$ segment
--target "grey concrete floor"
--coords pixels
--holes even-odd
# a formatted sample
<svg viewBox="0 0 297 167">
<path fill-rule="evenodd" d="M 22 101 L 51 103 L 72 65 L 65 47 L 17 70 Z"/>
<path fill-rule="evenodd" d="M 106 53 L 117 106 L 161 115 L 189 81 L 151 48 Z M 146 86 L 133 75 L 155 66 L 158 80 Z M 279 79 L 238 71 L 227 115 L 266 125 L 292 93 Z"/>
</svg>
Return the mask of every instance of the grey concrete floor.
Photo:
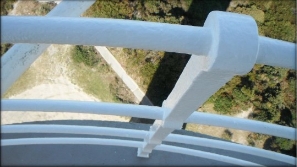
<svg viewBox="0 0 297 167">
<path fill-rule="evenodd" d="M 117 166 L 184 166 L 233 166 L 230 164 L 221 162 L 192 156 L 155 150 L 151 153 L 150 158 L 143 158 L 137 157 L 137 149 L 135 148 L 111 146 L 77 145 L 24 145 L 22 146 L 5 146 L 1 147 L 1 165 L 26 166 L 73 166 L 104 166 L 108 165 Z M 48 121 L 25 123 L 21 124 L 52 124 L 75 125 L 101 126 L 106 127 L 117 127 L 135 129 L 148 130 L 150 125 L 144 124 L 120 122 L 104 121 L 90 121 L 65 120 L 61 121 Z M 246 154 L 230 151 L 190 145 L 163 142 L 164 144 L 168 144 L 205 151 L 229 156 L 269 166 L 290 166 L 288 165 L 274 160 L 256 157 Z M 89 135 L 77 135 L 55 134 L 2 134 L 1 138 L 6 139 L 30 137 L 96 137 Z M 210 136 L 183 130 L 177 130 L 173 133 L 180 134 L 201 137 L 216 139 L 221 140 Z M 99 136 L 103 138 L 110 138 L 106 136 Z"/>
</svg>

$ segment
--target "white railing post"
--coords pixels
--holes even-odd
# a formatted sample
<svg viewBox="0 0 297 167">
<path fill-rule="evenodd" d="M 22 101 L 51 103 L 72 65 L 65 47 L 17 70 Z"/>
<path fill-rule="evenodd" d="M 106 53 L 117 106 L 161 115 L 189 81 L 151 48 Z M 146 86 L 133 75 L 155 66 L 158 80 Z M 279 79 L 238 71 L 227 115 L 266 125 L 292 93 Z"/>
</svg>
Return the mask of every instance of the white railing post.
<svg viewBox="0 0 297 167">
<path fill-rule="evenodd" d="M 173 130 L 181 128 L 184 121 L 214 93 L 234 76 L 248 73 L 252 68 L 256 62 L 258 49 L 258 31 L 256 23 L 252 17 L 245 15 L 216 11 L 209 14 L 205 23 L 204 26 L 211 29 L 212 37 L 212 43 L 207 56 L 192 56 L 171 93 L 163 103 L 163 107 L 168 109 L 163 116 L 163 120 L 158 120 L 154 122 L 144 140 L 143 146 L 138 149 L 138 157 L 149 157 L 149 153 L 167 137 Z"/>
<path fill-rule="evenodd" d="M 51 44 L 14 44 L 1 58 L 1 96 L 3 96 L 10 87 L 30 66 Z M 78 17 L 92 5 L 96 0 L 80 1 L 81 0 L 73 1 L 64 1 L 64 0 L 60 3 L 45 16 L 50 17 L 56 16 L 69 17 Z"/>
</svg>

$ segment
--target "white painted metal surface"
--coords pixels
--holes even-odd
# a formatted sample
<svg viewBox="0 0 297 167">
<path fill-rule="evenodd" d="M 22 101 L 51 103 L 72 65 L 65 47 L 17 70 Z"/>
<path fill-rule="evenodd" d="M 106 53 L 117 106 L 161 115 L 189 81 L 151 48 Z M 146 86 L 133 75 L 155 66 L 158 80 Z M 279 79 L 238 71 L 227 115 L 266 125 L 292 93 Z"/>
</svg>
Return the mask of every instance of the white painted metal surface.
<svg viewBox="0 0 297 167">
<path fill-rule="evenodd" d="M 14 44 L 1 58 L 1 97 L 9 88 L 30 66 L 51 44 Z M 63 1 L 46 15 L 46 16 L 50 17 L 54 16 L 73 17 L 78 17 L 93 4 L 96 0 L 92 0 L 84 1 L 77 0 L 75 1 Z M 4 26 L 1 22 L 1 28 Z M 4 35 L 3 31 L 0 36 Z M 23 35 L 18 37 L 23 38 Z M 34 33 L 35 28 L 32 29 Z M 13 15 L 8 17 L 14 17 Z"/>
<path fill-rule="evenodd" d="M 97 135 L 103 135 L 120 137 L 133 138 L 144 139 L 147 131 L 142 130 L 138 130 L 117 128 L 103 127 L 85 126 L 63 125 L 33 125 L 27 124 L 25 125 L 5 125 L 1 127 L 1 133 L 51 133 L 74 134 Z M 270 151 L 234 143 L 216 140 L 197 137 L 186 136 L 184 135 L 170 134 L 163 140 L 166 141 L 201 146 L 221 149 L 244 153 L 271 159 L 295 165 L 296 158 L 286 155 Z"/>
<path fill-rule="evenodd" d="M 119 146 L 132 147 L 136 147 L 136 148 L 141 146 L 142 142 L 136 141 L 132 141 L 113 139 L 108 139 L 86 138 L 68 138 L 63 137 L 59 138 L 33 138 L 11 139 L 7 139 L 1 140 L 1 146 L 6 146 L 25 145 L 48 144 L 73 144 L 96 145 L 104 145 Z M 241 166 L 260 166 L 262 165 L 251 162 L 238 159 L 226 156 L 216 154 L 207 152 L 190 149 L 183 148 L 179 147 L 166 145 L 162 144 L 155 149 L 157 150 L 171 152 L 182 154 L 186 154 L 187 155 L 200 157 L 208 159 L 213 160 L 224 162 Z"/>
<path fill-rule="evenodd" d="M 50 100 L 32 99 L 28 100 L 20 99 L 13 99 L 9 100 L 1 100 L 1 111 L 34 111 L 57 112 L 66 112 L 81 113 L 104 114 L 110 115 L 127 116 L 142 118 L 155 119 L 162 119 L 163 109 L 159 107 L 139 105 L 126 104 L 110 103 L 83 101 L 58 100 Z"/>
<path fill-rule="evenodd" d="M 124 104 L 111 103 L 99 102 L 79 101 L 61 100 L 50 100 L 32 99 L 28 100 L 22 99 L 11 99 L 7 100 L 1 100 L 1 111 L 32 111 L 55 112 L 65 112 L 80 113 L 103 114 L 123 116 L 153 119 L 161 120 L 163 115 L 168 109 L 159 107 L 152 107 L 140 105 Z M 293 140 L 296 140 L 294 128 L 258 121 L 245 119 L 213 114 L 201 112 L 194 112 L 184 121 L 187 123 L 191 123 L 229 128 L 249 131 L 264 134 L 281 137 Z"/>
<path fill-rule="evenodd" d="M 48 18 L 38 17 L 23 17 L 19 16 L 13 17 L 1 16 L 2 24 L 2 34 L 1 43 L 20 43 L 75 44 L 101 46 L 107 46 L 122 47 L 165 51 L 191 54 L 198 55 L 208 55 L 211 46 L 215 47 L 216 44 L 212 44 L 211 37 L 213 35 L 208 28 L 160 23 L 114 19 L 76 18 L 52 17 Z M 295 69 L 295 61 L 296 45 L 289 42 L 259 36 L 259 51 L 255 63 L 281 67 Z M 215 36 L 223 36 L 223 34 L 218 34 Z M 253 44 L 258 44 L 255 40 Z M 238 55 L 243 54 L 238 51 Z M 239 48 L 244 47 L 242 44 Z M 232 25 L 236 27 L 237 25 Z"/>
<path fill-rule="evenodd" d="M 141 144 L 141 142 L 137 141 L 118 140 L 116 139 L 108 139 L 88 138 L 64 138 L 60 137 L 62 138 L 31 138 L 11 139 L 5 139 L 1 140 L 1 146 L 5 146 L 22 145 L 27 145 L 46 144 L 79 144 L 98 145 L 106 145 L 117 146 L 134 147 L 138 148 Z"/>
<path fill-rule="evenodd" d="M 0 43 L 44 43 L 42 44 L 26 44 L 16 45 L 1 58 L 1 70 L 6 76 L 1 76 L 1 83 L 7 83 L 1 89 L 3 94 L 11 85 L 50 44 L 74 44 L 111 46 L 168 51 L 175 52 L 193 54 L 172 92 L 163 104 L 163 108 L 155 107 L 89 102 L 59 101 L 25 100 L 2 100 L 1 110 L 18 111 L 46 111 L 75 112 L 118 115 L 154 119 L 158 119 L 148 132 L 129 130 L 120 131 L 121 129 L 106 128 L 96 129 L 64 126 L 56 131 L 53 126 L 33 126 L 29 128 L 13 127 L 18 129 L 11 129 L 5 132 L 41 132 L 47 129 L 50 133 L 57 131 L 61 133 L 81 133 L 86 134 L 101 133 L 106 135 L 142 138 L 144 142 L 107 139 L 78 138 L 22 139 L 16 139 L 2 140 L 1 146 L 13 145 L 42 144 L 93 144 L 138 147 L 138 156 L 147 158 L 153 149 L 185 154 L 241 165 L 260 165 L 254 163 L 224 156 L 190 149 L 166 145 L 162 144 L 162 140 L 225 149 L 236 149 L 240 152 L 248 153 L 252 151 L 256 155 L 263 157 L 279 159 L 284 162 L 295 164 L 295 158 L 270 152 L 264 155 L 268 151 L 224 142 L 170 134 L 173 130 L 181 128 L 183 122 L 189 122 L 245 130 L 287 138 L 295 140 L 295 130 L 292 128 L 255 121 L 197 112 L 192 113 L 214 93 L 234 76 L 246 74 L 257 63 L 295 69 L 295 53 L 296 45 L 288 42 L 258 36 L 257 26 L 254 20 L 249 16 L 223 12 L 211 12 L 206 21 L 204 27 L 199 27 L 175 25 L 126 20 L 85 18 L 46 17 L 1 17 L 2 38 Z M 86 9 L 81 8 L 73 10 L 71 14 L 67 11 L 63 14 L 63 8 L 70 8 L 65 2 L 61 8 L 48 16 L 76 15 Z M 12 76 L 11 71 L 15 71 Z"/>
<path fill-rule="evenodd" d="M 257 59 L 257 63 L 261 64 L 265 64 L 273 66 L 282 67 L 292 69 L 296 69 L 296 44 L 288 42 L 275 39 L 273 39 L 265 37 L 260 37 L 259 40 L 259 50 Z"/>
<path fill-rule="evenodd" d="M 209 29 L 205 28 L 190 26 L 161 23 L 115 19 L 95 18 L 77 18 L 55 17 L 25 17 L 21 16 L 13 17 L 1 16 L 2 27 L 2 34 L 1 43 L 36 43 L 59 44 L 87 45 L 98 46 L 107 46 L 133 48 L 168 51 L 172 52 L 202 54 L 202 55 L 207 54 L 211 43 L 211 35 Z"/>
<path fill-rule="evenodd" d="M 256 61 L 257 54 L 258 50 L 258 29 L 257 25 L 255 21 L 251 16 L 234 13 L 226 12 L 221 12 L 217 11 L 215 12 L 210 12 L 204 24 L 204 27 L 210 28 L 212 33 L 212 39 L 213 43 L 205 61 L 205 68 L 204 70 L 227 74 L 229 73 L 233 75 L 243 75 L 249 72 L 253 67 Z"/>
<path fill-rule="evenodd" d="M 119 137 L 132 138 L 143 139 L 147 131 L 141 130 L 128 129 L 120 128 L 102 127 L 88 126 L 64 125 L 41 125 L 27 124 L 25 125 L 3 125 L 1 128 L 1 133 L 53 133 L 72 134 L 76 134 L 95 135 L 99 135 L 114 136 Z"/>
<path fill-rule="evenodd" d="M 192 56 L 184 69 L 171 93 L 163 103 L 162 107 L 170 109 L 165 112 L 163 116 L 163 120 L 159 120 L 154 123 L 144 142 L 143 147 L 138 149 L 138 156 L 143 157 L 148 157 L 156 145 L 161 144 L 165 137 L 175 129 L 180 129 L 184 121 L 213 94 L 234 76 L 240 74 L 245 74 L 249 72 L 255 64 L 258 48 L 258 34 L 256 22 L 249 16 L 242 15 L 224 12 L 220 12 L 216 11 L 209 14 L 204 25 L 207 28 L 211 29 L 212 39 L 213 42 L 207 57 L 196 56 Z"/>
</svg>

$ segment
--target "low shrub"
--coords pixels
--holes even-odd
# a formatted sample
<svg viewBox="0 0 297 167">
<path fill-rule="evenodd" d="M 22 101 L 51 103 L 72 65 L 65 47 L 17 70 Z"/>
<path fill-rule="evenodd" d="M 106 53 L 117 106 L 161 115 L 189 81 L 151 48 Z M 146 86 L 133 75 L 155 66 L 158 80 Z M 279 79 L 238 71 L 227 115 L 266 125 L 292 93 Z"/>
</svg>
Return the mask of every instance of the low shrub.
<svg viewBox="0 0 297 167">
<path fill-rule="evenodd" d="M 90 67 L 97 65 L 99 63 L 100 59 L 97 54 L 94 47 L 92 46 L 87 46 L 77 45 L 76 47 L 75 45 L 73 52 L 72 57 L 75 62 L 79 63 L 83 63 L 88 66 L 92 66 Z"/>
</svg>

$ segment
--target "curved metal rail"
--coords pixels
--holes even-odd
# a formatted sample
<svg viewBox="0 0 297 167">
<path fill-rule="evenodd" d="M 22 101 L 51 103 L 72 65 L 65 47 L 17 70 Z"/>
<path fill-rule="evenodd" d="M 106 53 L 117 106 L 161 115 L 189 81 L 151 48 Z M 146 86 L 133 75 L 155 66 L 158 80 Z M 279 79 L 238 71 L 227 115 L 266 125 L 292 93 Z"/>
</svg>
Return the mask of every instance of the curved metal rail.
<svg viewBox="0 0 297 167">
<path fill-rule="evenodd" d="M 131 138 L 144 139 L 148 131 L 140 130 L 129 129 L 117 128 L 104 127 L 86 126 L 62 125 L 32 125 L 4 125 L 1 129 L 1 133 L 50 133 L 73 134 L 96 135 L 96 136 L 101 135 L 120 137 Z M 238 144 L 234 143 L 216 140 L 197 137 L 186 136 L 184 135 L 170 134 L 164 141 L 187 144 L 191 145 L 204 146 L 212 148 L 215 148 L 227 150 L 248 154 L 280 161 L 291 164 L 295 164 L 296 159 L 293 157 L 278 153 L 270 151 L 252 147 Z"/>
<path fill-rule="evenodd" d="M 24 138 L 20 139 L 7 139 L 1 140 L 1 146 L 27 145 L 48 144 L 72 144 L 95 145 L 107 145 L 116 146 L 133 147 L 137 148 L 141 147 L 142 143 L 143 142 L 135 141 L 131 141 L 115 139 L 107 139 L 87 138 Z M 200 157 L 213 160 L 225 162 L 241 166 L 262 166 L 262 165 L 255 163 L 225 156 L 207 152 L 190 149 L 180 147 L 172 146 L 162 144 L 158 146 L 154 149 L 158 150 L 183 154 Z"/>
<path fill-rule="evenodd" d="M 167 109 L 159 107 L 147 106 L 142 105 L 122 104 L 111 103 L 97 102 L 79 101 L 61 100 L 48 100 L 32 99 L 28 100 L 18 99 L 13 99 L 9 100 L 1 100 L 1 111 L 31 111 L 54 112 L 62 112 L 81 113 L 102 114 L 124 116 L 143 118 L 154 119 L 161 120 L 164 113 Z M 222 127 L 249 131 L 259 133 L 275 136 L 281 137 L 293 140 L 296 140 L 295 135 L 295 129 L 288 127 L 264 122 L 245 119 L 213 114 L 206 113 L 200 112 L 195 112 L 184 122 L 188 123 L 192 123 Z"/>
<path fill-rule="evenodd" d="M 198 55 L 208 55 L 212 43 L 211 32 L 209 28 L 203 27 L 181 25 L 150 22 L 115 19 L 95 18 L 78 18 L 56 17 L 43 17 L 39 16 L 29 17 L 19 16 L 13 17 L 5 16 L 1 16 L 1 30 L 2 34 L 1 39 L 1 43 L 32 43 L 55 44 L 91 45 L 96 46 L 108 46 L 156 50 L 183 53 Z M 295 69 L 295 61 L 296 45 L 293 43 L 259 36 L 259 49 L 256 63 L 282 67 L 286 68 Z"/>
</svg>

